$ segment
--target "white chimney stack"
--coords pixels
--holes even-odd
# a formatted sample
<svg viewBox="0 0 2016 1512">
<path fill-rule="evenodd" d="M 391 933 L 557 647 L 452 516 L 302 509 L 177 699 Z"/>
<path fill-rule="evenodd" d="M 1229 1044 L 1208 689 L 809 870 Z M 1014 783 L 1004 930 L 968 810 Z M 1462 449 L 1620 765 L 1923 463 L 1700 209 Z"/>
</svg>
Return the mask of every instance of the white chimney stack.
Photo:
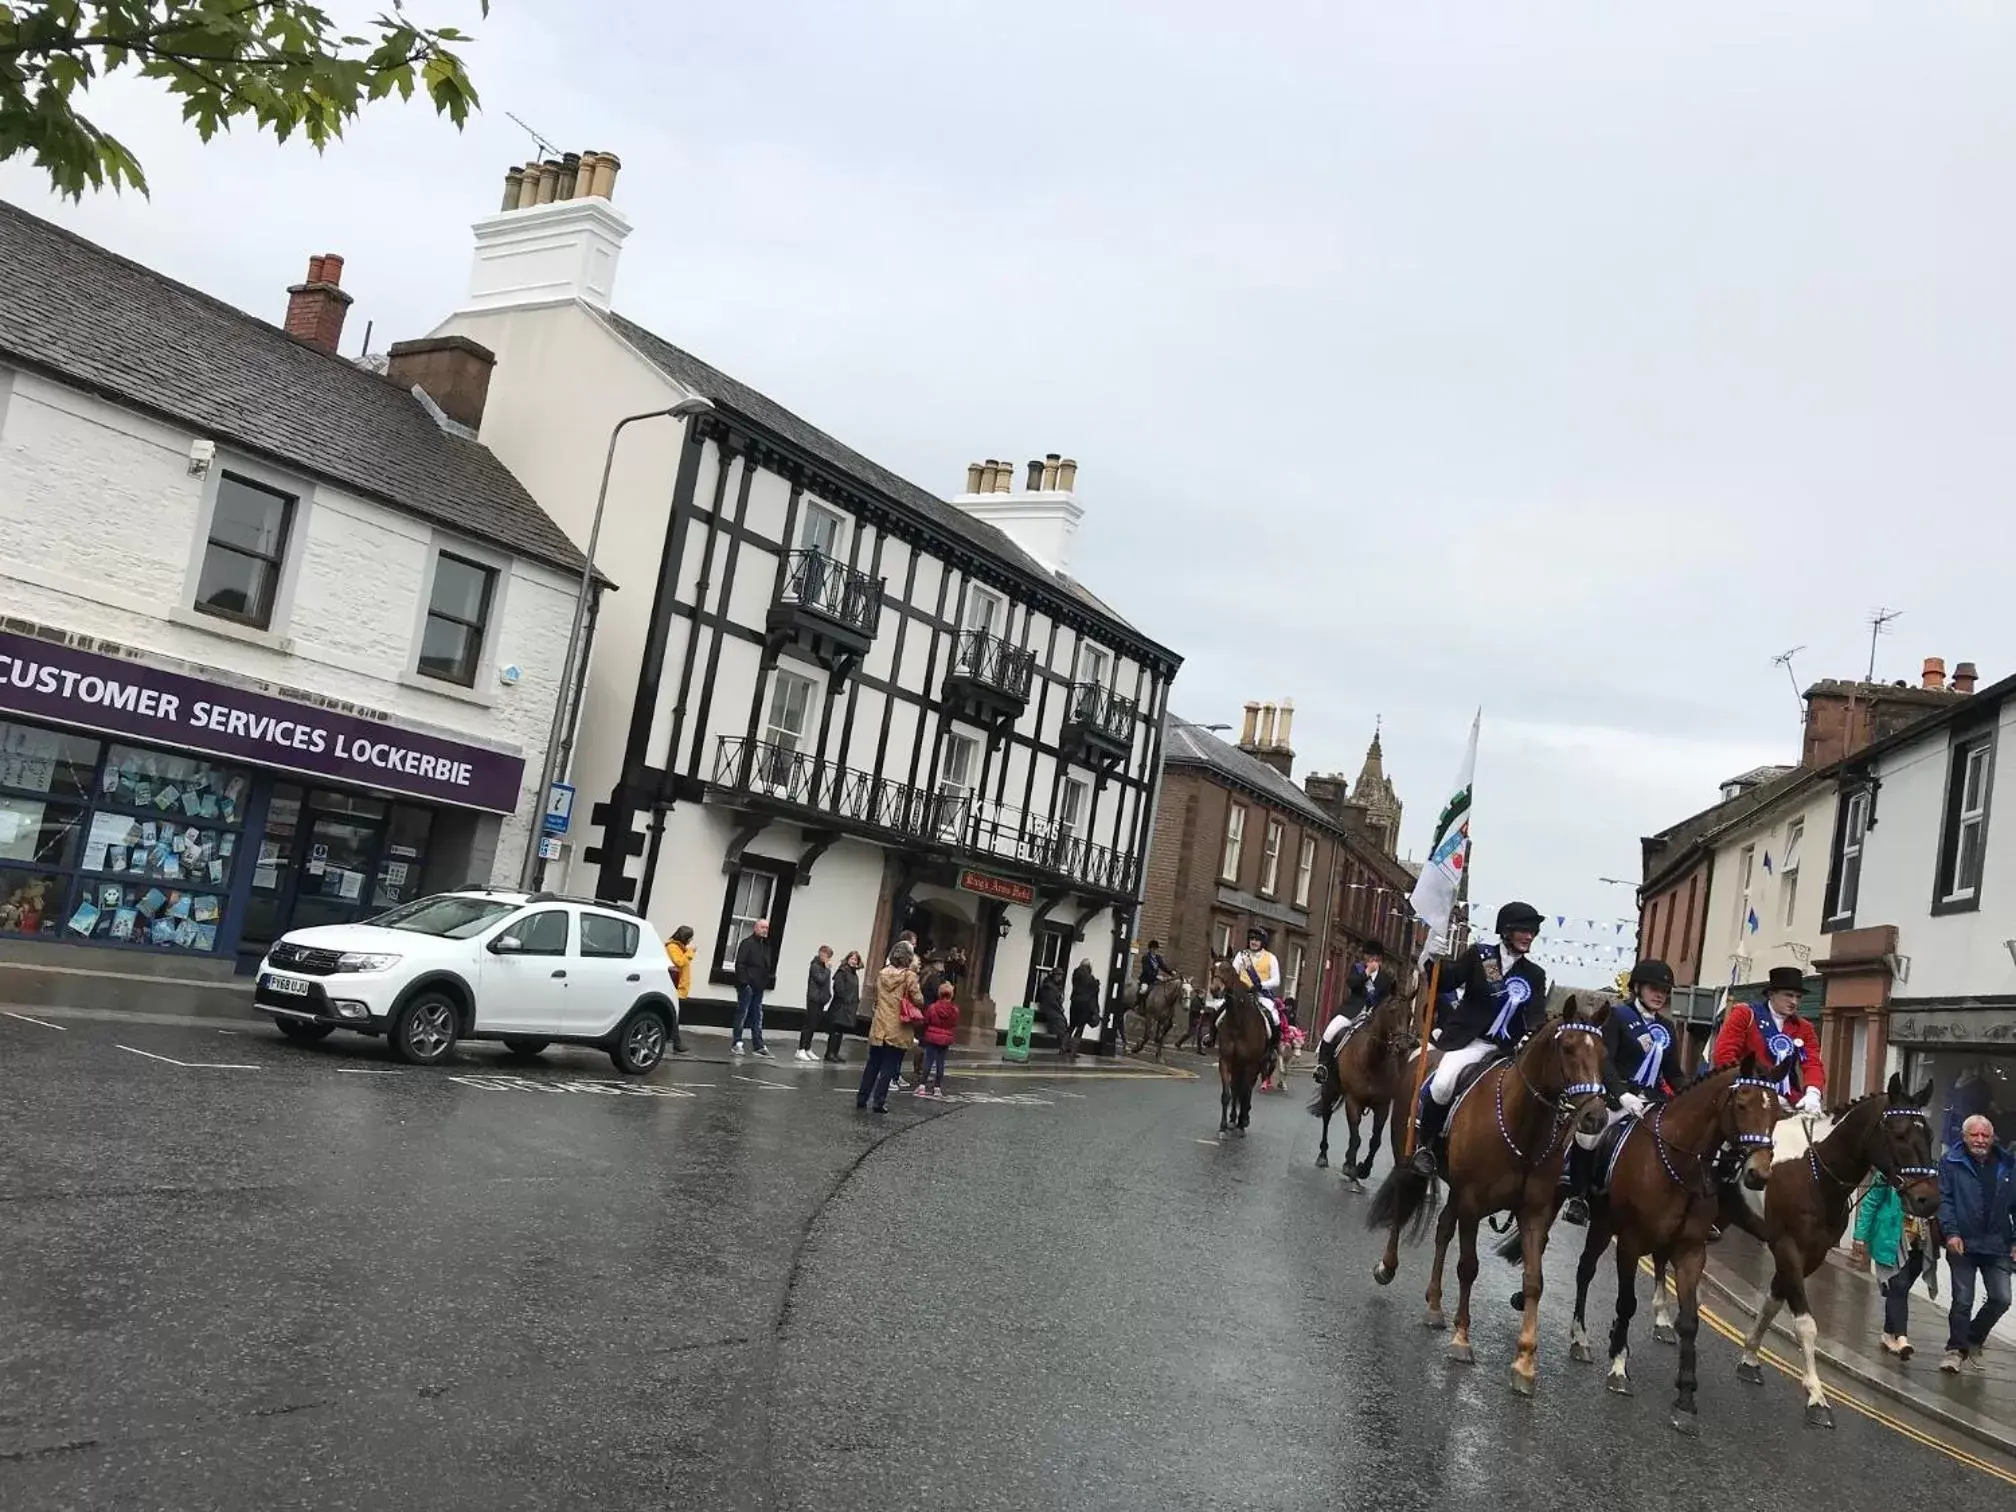
<svg viewBox="0 0 2016 1512">
<path fill-rule="evenodd" d="M 620 247 L 632 228 L 629 220 L 606 197 L 581 197 L 530 204 L 488 215 L 474 224 L 475 247 L 466 312 L 555 304 L 575 300 L 605 313 L 611 306 Z"/>
<path fill-rule="evenodd" d="M 1016 469 L 1012 463 L 987 462 L 976 472 L 969 466 L 966 492 L 950 501 L 970 515 L 997 527 L 1046 570 L 1060 574 L 1067 572 L 1071 548 L 1084 511 L 1075 496 L 1076 462 L 1054 453 L 1029 463 L 1028 480 L 1038 485 L 1014 493 Z"/>
</svg>

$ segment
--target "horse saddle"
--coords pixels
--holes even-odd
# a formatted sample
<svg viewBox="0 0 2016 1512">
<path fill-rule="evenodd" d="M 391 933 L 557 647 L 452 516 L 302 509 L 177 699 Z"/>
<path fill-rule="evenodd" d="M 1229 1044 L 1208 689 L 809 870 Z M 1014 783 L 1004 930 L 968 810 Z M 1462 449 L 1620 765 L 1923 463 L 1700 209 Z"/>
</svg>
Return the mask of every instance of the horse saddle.
<svg viewBox="0 0 2016 1512">
<path fill-rule="evenodd" d="M 1459 1074 L 1450 1103 L 1450 1110 L 1444 1128 L 1453 1126 L 1456 1112 L 1464 1100 L 1488 1071 L 1510 1059 L 1509 1055 L 1501 1051 L 1474 1063 Z M 1431 1078 L 1440 1062 L 1440 1051 L 1433 1051 L 1427 1073 Z"/>
<path fill-rule="evenodd" d="M 1611 1123 L 1601 1136 L 1589 1156 L 1592 1175 L 1591 1188 L 1592 1195 L 1608 1194 L 1625 1141 L 1639 1120 L 1627 1115 Z"/>
</svg>

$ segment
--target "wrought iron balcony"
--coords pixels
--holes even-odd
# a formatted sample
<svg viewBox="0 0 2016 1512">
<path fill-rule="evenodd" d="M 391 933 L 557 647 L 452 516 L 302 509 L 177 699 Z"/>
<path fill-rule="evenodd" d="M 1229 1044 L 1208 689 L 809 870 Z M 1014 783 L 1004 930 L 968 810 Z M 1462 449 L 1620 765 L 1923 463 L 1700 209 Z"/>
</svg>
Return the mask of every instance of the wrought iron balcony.
<svg viewBox="0 0 2016 1512">
<path fill-rule="evenodd" d="M 1116 695 L 1097 683 L 1079 682 L 1072 685 L 1063 726 L 1064 745 L 1069 749 L 1080 751 L 1102 762 L 1118 763 L 1124 761 L 1132 751 L 1138 708 L 1135 700 Z"/>
<path fill-rule="evenodd" d="M 1067 880 L 1082 891 L 1131 898 L 1138 872 L 1132 857 L 1090 842 L 1040 816 L 984 801 L 965 789 L 949 787 L 937 792 L 818 759 L 813 754 L 773 742 L 720 736 L 712 784 L 731 800 L 759 811 L 778 811 L 805 828 L 849 833 L 878 842 L 943 853 L 954 859 L 981 861 L 1039 875 L 1036 880 Z"/>
<path fill-rule="evenodd" d="M 857 658 L 866 653 L 877 633 L 885 581 L 854 570 L 821 550 L 798 550 L 787 553 L 784 579 L 769 613 L 768 626 L 773 635 L 803 633 L 816 644 L 825 642 L 837 654 Z"/>
<path fill-rule="evenodd" d="M 944 691 L 948 699 L 969 709 L 984 720 L 1009 722 L 1018 717 L 1027 706 L 1036 652 L 1017 648 L 1001 637 L 976 629 L 960 631 Z"/>
</svg>

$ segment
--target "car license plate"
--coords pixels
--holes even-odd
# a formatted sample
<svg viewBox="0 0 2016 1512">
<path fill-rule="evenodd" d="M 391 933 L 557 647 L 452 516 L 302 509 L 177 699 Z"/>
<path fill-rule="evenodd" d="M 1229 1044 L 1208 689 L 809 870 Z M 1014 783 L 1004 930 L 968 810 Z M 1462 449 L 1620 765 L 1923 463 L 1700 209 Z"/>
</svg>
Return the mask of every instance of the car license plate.
<svg viewBox="0 0 2016 1512">
<path fill-rule="evenodd" d="M 285 995 L 296 996 L 307 996 L 311 988 L 309 982 L 303 979 L 284 975 L 269 973 L 266 978 L 265 983 L 269 990 Z"/>
</svg>

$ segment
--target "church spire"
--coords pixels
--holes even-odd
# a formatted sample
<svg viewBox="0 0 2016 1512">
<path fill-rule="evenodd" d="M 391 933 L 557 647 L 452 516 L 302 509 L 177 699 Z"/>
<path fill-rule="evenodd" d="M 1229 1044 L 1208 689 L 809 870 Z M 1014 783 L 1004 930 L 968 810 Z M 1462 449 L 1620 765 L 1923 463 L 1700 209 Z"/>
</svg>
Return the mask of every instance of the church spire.
<svg viewBox="0 0 2016 1512">
<path fill-rule="evenodd" d="M 1357 791 L 1363 792 L 1368 781 L 1384 784 L 1382 736 L 1383 716 L 1375 716 L 1375 732 L 1367 751 L 1358 781 Z"/>
</svg>

